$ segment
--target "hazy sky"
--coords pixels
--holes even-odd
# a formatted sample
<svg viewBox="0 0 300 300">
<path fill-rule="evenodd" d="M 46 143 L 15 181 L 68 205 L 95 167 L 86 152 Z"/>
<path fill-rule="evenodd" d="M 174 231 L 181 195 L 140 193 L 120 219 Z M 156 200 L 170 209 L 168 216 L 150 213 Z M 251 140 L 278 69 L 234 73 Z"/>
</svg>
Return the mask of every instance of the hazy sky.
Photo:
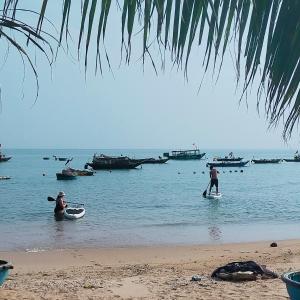
<svg viewBox="0 0 300 300">
<path fill-rule="evenodd" d="M 113 75 L 105 68 L 104 74 L 94 75 L 94 49 L 91 49 L 90 64 L 85 78 L 83 63 L 78 63 L 71 55 L 60 51 L 57 59 L 51 70 L 44 59 L 37 58 L 37 67 L 39 74 L 40 88 L 38 100 L 35 104 L 35 82 L 29 67 L 27 65 L 25 79 L 23 84 L 23 68 L 20 57 L 12 50 L 0 72 L 0 79 L 2 94 L 2 110 L 0 114 L 0 143 L 7 148 L 171 148 L 190 148 L 194 142 L 201 148 L 298 148 L 299 138 L 293 138 L 287 146 L 281 138 L 282 126 L 269 130 L 263 110 L 258 114 L 256 108 L 256 90 L 254 86 L 248 98 L 248 109 L 245 101 L 239 104 L 240 91 L 236 92 L 234 70 L 229 55 L 225 61 L 220 77 L 216 84 L 210 73 L 207 74 L 198 94 L 198 88 L 203 76 L 202 61 L 195 52 L 190 59 L 188 83 L 184 78 L 183 72 L 169 66 L 157 76 L 148 62 L 143 73 L 140 56 L 141 35 L 137 35 L 133 44 L 135 50 L 129 67 L 123 62 L 120 67 L 120 34 L 121 28 L 119 16 L 112 15 L 109 21 L 109 28 L 107 46 L 113 68 Z M 48 17 L 56 22 L 60 19 L 60 10 L 51 9 Z M 1 65 L 4 60 L 5 44 L 1 38 Z M 76 47 L 70 43 L 71 53 L 76 54 Z M 72 28 L 76 33 L 79 25 L 75 23 Z M 153 49 L 154 58 L 158 51 Z M 73 33 L 76 44 L 77 35 Z M 157 54 L 156 61 L 160 62 Z"/>
</svg>

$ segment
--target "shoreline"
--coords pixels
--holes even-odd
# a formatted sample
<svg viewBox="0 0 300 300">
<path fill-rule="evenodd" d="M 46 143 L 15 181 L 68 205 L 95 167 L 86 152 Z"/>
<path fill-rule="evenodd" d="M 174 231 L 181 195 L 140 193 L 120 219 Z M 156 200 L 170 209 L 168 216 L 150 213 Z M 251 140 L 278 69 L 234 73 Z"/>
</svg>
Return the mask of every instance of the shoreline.
<svg viewBox="0 0 300 300">
<path fill-rule="evenodd" d="M 283 240 L 277 241 L 278 247 L 274 248 L 269 246 L 272 241 L 210 245 L 159 246 L 96 248 L 49 250 L 37 252 L 13 251 L 0 251 L 0 257 L 9 261 L 15 266 L 8 279 L 0 290 L 0 299 L 70 299 L 69 289 L 72 288 L 74 299 L 176 299 L 182 298 L 195 299 L 241 299 L 241 295 L 247 295 L 246 299 L 288 299 L 285 284 L 279 279 L 259 280 L 251 282 L 236 283 L 210 280 L 210 275 L 216 268 L 233 261 L 253 260 L 280 275 L 284 272 L 300 269 L 300 240 Z M 190 281 L 191 277 L 197 274 L 203 276 L 203 280 L 198 282 Z"/>
</svg>

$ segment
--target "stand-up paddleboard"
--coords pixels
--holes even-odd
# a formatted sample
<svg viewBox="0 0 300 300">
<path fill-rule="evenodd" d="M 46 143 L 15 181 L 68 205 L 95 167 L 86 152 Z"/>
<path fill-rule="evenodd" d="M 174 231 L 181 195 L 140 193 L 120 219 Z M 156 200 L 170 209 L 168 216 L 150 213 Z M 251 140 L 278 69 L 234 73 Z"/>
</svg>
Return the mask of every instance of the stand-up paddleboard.
<svg viewBox="0 0 300 300">
<path fill-rule="evenodd" d="M 206 198 L 209 199 L 218 199 L 222 198 L 222 193 L 218 193 L 212 192 L 210 194 L 208 193 L 206 194 Z"/>
<path fill-rule="evenodd" d="M 73 208 L 69 207 L 71 208 L 66 208 L 64 211 L 64 217 L 71 220 L 82 218 L 85 214 L 85 209 L 83 207 Z"/>
</svg>

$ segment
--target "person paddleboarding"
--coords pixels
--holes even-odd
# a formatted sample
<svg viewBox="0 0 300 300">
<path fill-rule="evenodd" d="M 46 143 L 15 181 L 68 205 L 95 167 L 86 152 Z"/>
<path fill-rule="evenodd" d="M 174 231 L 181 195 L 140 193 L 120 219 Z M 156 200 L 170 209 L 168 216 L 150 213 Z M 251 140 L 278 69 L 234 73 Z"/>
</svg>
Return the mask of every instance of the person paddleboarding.
<svg viewBox="0 0 300 300">
<path fill-rule="evenodd" d="M 214 168 L 211 164 L 210 169 L 210 180 L 209 195 L 211 194 L 211 189 L 212 191 L 213 186 L 216 186 L 216 194 L 219 194 L 218 183 L 218 172 L 216 168 Z"/>
</svg>

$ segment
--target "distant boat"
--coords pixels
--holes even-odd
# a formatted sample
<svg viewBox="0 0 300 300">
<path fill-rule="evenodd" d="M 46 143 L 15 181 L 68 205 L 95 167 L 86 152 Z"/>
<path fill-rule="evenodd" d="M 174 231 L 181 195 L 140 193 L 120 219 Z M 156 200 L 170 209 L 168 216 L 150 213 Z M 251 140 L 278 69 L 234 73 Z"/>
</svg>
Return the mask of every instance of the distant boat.
<svg viewBox="0 0 300 300">
<path fill-rule="evenodd" d="M 168 158 L 163 158 L 159 157 L 158 159 L 154 158 L 137 159 L 134 159 L 134 161 L 140 162 L 142 164 L 161 164 L 165 163 L 170 159 Z"/>
<path fill-rule="evenodd" d="M 300 154 L 299 156 L 298 151 L 296 151 L 295 155 L 294 153 L 294 158 L 292 159 L 284 159 L 284 161 L 289 162 L 300 162 Z"/>
<path fill-rule="evenodd" d="M 77 176 L 93 176 L 94 174 L 94 172 L 89 170 L 79 170 L 70 168 L 71 171 L 77 174 Z"/>
<path fill-rule="evenodd" d="M 242 167 L 246 166 L 249 162 L 249 159 L 248 161 L 234 161 L 230 162 L 232 161 L 224 162 L 226 161 L 218 162 L 211 162 L 206 164 L 207 167 L 213 166 L 214 167 Z"/>
<path fill-rule="evenodd" d="M 122 156 L 116 157 L 104 155 L 105 154 L 97 155 L 95 154 L 91 163 L 87 163 L 85 167 L 89 166 L 96 170 L 107 169 L 105 170 L 116 169 L 131 169 L 135 168 L 140 165 L 141 165 L 141 161 L 139 160 L 130 159 L 130 158 L 126 156 Z"/>
<path fill-rule="evenodd" d="M 251 161 L 256 164 L 273 164 L 278 163 L 283 159 L 252 159 Z"/>
<path fill-rule="evenodd" d="M 0 162 L 5 162 L 11 159 L 13 157 L 6 157 L 5 155 L 1 154 L 0 155 Z"/>
<path fill-rule="evenodd" d="M 233 152 L 230 152 L 228 156 L 222 157 L 217 157 L 212 160 L 217 161 L 240 161 L 244 158 L 240 157 L 235 157 L 233 154 Z"/>
<path fill-rule="evenodd" d="M 58 160 L 61 161 L 65 161 L 69 158 L 63 157 L 58 157 Z"/>
<path fill-rule="evenodd" d="M 43 160 L 49 160 L 51 158 L 47 157 L 43 157 Z"/>
<path fill-rule="evenodd" d="M 77 178 L 77 174 L 73 173 L 74 174 L 66 174 L 60 173 L 56 173 L 57 180 L 72 180 Z"/>
<path fill-rule="evenodd" d="M 5 162 L 11 159 L 13 157 L 8 157 L 3 154 L 2 153 L 0 148 L 0 162 Z M 1 145 L 0 143 L 0 147 L 1 149 Z"/>
<path fill-rule="evenodd" d="M 56 173 L 57 180 L 69 180 L 76 179 L 77 175 L 78 175 L 77 173 L 72 170 L 74 169 L 68 168 L 67 169 L 63 169 L 61 173 Z"/>
<path fill-rule="evenodd" d="M 180 150 L 172 151 L 170 156 L 169 152 L 163 153 L 163 157 L 164 156 L 170 159 L 177 160 L 193 160 L 200 159 L 204 157 L 206 153 L 201 153 L 199 149 L 195 149 L 191 150 Z"/>
<path fill-rule="evenodd" d="M 292 159 L 283 159 L 284 161 L 289 162 L 300 162 L 300 158 L 296 158 Z"/>
</svg>

